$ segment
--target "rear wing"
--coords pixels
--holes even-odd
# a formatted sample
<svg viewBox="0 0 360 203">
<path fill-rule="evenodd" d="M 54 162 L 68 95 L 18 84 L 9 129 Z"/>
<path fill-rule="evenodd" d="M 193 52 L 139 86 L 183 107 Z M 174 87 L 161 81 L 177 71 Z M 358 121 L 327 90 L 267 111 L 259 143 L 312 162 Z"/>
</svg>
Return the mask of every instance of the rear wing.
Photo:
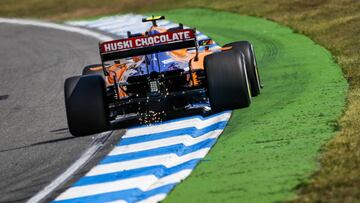
<svg viewBox="0 0 360 203">
<path fill-rule="evenodd" d="M 124 39 L 120 39 L 111 41 L 104 42 L 99 44 L 100 55 L 103 62 L 106 61 L 115 60 L 123 58 L 148 54 L 173 50 L 185 48 L 197 47 L 196 34 L 195 30 L 191 29 L 181 29 L 183 30 L 170 31 L 162 33 L 146 36 L 142 36 Z"/>
</svg>

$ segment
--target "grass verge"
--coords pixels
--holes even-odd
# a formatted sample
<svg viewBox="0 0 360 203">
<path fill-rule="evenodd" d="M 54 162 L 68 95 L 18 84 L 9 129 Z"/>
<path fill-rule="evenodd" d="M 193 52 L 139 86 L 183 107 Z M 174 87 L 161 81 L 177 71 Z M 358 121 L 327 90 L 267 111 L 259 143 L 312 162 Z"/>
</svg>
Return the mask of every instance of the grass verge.
<svg viewBox="0 0 360 203">
<path fill-rule="evenodd" d="M 293 188 L 304 181 L 316 168 L 317 153 L 323 144 L 333 136 L 336 120 L 340 115 L 345 103 L 345 96 L 347 85 L 338 65 L 334 63 L 330 53 L 323 48 L 313 43 L 310 39 L 276 23 L 252 17 L 247 17 L 229 13 L 200 9 L 186 9 L 161 12 L 173 21 L 196 27 L 222 44 L 243 39 L 249 39 L 255 45 L 262 79 L 265 85 L 262 94 L 254 99 L 251 108 L 234 111 L 232 119 L 215 146 L 206 158 L 196 169 L 186 181 L 178 186 L 164 202 L 274 202 L 289 199 L 295 197 Z"/>
</svg>

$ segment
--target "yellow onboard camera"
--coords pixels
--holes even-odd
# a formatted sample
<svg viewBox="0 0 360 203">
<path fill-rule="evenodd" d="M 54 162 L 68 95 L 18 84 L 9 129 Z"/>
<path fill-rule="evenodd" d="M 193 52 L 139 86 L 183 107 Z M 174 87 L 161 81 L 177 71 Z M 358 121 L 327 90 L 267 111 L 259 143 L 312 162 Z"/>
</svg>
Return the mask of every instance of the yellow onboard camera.
<svg viewBox="0 0 360 203">
<path fill-rule="evenodd" d="M 150 22 L 150 21 L 152 22 L 153 26 L 157 26 L 156 22 L 157 20 L 161 20 L 165 19 L 165 16 L 154 16 L 150 17 L 144 18 L 143 17 L 142 22 Z"/>
</svg>

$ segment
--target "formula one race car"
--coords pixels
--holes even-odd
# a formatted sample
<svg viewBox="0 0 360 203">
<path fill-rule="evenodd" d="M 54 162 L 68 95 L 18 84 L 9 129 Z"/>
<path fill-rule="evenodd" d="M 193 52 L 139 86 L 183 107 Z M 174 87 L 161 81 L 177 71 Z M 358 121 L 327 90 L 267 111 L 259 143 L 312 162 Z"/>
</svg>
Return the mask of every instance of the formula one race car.
<svg viewBox="0 0 360 203">
<path fill-rule="evenodd" d="M 141 117 L 150 113 L 166 114 L 167 112 L 182 111 L 197 104 L 205 104 L 211 107 L 211 112 L 216 112 L 248 107 L 251 102 L 251 96 L 257 96 L 260 92 L 261 86 L 253 46 L 247 41 L 234 42 L 221 47 L 209 38 L 197 40 L 195 29 L 186 28 L 182 25 L 167 29 L 158 26 L 156 21 L 166 18 L 163 16 L 143 18 L 143 22 L 152 22 L 152 26 L 144 33 L 127 33 L 127 38 L 99 43 L 99 48 L 101 60 L 101 64 L 87 66 L 83 70 L 83 75 L 68 78 L 65 82 L 65 101 L 69 130 L 75 136 L 83 136 L 109 130 L 111 122 L 127 115 L 135 115 Z"/>
</svg>

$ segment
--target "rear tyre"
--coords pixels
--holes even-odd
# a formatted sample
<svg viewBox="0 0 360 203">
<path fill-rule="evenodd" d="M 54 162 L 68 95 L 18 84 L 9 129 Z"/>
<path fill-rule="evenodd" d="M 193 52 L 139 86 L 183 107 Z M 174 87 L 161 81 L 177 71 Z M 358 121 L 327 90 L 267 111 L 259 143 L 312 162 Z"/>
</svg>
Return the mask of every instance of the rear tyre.
<svg viewBox="0 0 360 203">
<path fill-rule="evenodd" d="M 208 94 L 211 108 L 213 112 L 217 112 L 225 110 L 231 110 L 240 108 L 244 108 L 249 106 L 251 102 L 251 98 L 248 79 L 245 66 L 244 57 L 241 53 L 231 50 L 212 54 L 205 57 L 204 64 L 207 76 Z"/>
<path fill-rule="evenodd" d="M 250 85 L 251 93 L 252 96 L 254 97 L 260 94 L 261 86 L 261 84 L 257 66 L 255 53 L 253 47 L 250 42 L 246 41 L 237 41 L 239 42 L 235 42 L 224 45 L 224 47 L 229 47 L 230 45 L 234 51 L 239 52 L 244 54 L 244 55 L 246 66 L 247 73 Z"/>
<path fill-rule="evenodd" d="M 65 80 L 64 90 L 65 94 L 65 103 L 69 130 L 73 136 L 83 136 L 97 133 L 109 130 L 110 126 L 109 117 L 109 107 L 106 98 L 106 92 L 105 81 L 101 76 L 97 75 L 90 75 L 86 76 L 77 76 L 71 77 Z"/>
<path fill-rule="evenodd" d="M 99 75 L 103 77 L 105 77 L 104 74 L 102 67 L 102 65 L 100 64 L 92 64 L 94 65 L 89 65 L 84 67 L 82 73 L 82 75 Z M 98 68 L 101 67 L 101 69 L 99 70 L 95 70 L 93 69 Z"/>
</svg>

